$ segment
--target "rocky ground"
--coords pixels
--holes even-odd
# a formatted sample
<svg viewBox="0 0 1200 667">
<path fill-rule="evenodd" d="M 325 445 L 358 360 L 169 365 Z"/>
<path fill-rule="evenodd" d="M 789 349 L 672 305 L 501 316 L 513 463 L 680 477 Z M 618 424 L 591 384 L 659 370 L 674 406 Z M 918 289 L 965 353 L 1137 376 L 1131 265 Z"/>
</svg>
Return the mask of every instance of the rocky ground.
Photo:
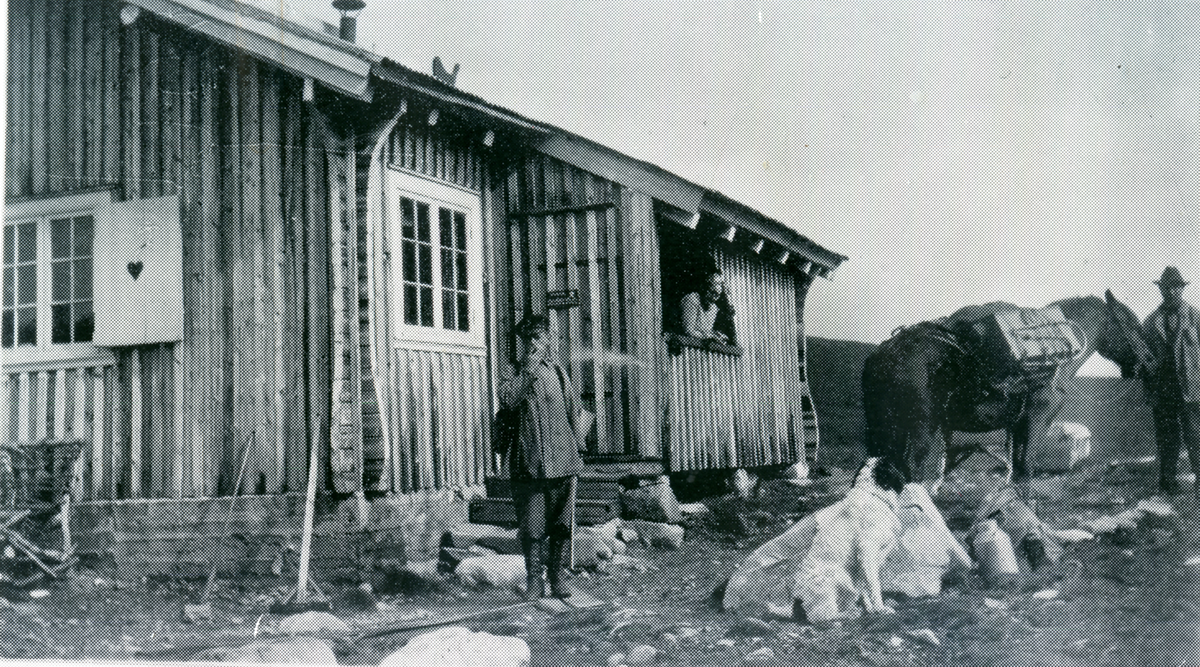
<svg viewBox="0 0 1200 667">
<path fill-rule="evenodd" d="M 1029 575 L 1014 585 L 993 588 L 974 571 L 950 577 L 939 599 L 892 599 L 896 614 L 822 627 L 719 611 L 711 595 L 746 554 L 805 514 L 840 498 L 847 480 L 838 473 L 804 488 L 778 482 L 764 484 L 760 496 L 744 499 L 728 496 L 707 498 L 708 513 L 688 517 L 686 540 L 678 551 L 631 546 L 624 563 L 573 576 L 571 585 L 604 601 L 604 607 L 555 615 L 527 606 L 456 624 L 470 629 L 520 638 L 529 644 L 533 665 L 739 665 L 743 664 L 884 665 L 1200 665 L 1200 598 L 1196 594 L 1200 552 L 1195 505 L 1188 495 L 1173 499 L 1179 517 L 1148 514 L 1132 521 L 1108 521 L 1149 496 L 1155 468 L 1151 464 L 1094 462 L 1068 475 L 1038 479 L 1033 491 L 1038 514 L 1054 528 L 1100 527 L 1107 531 L 1067 549 L 1064 559 L 1080 563 Z M 184 604 L 194 602 L 205 581 L 117 578 L 111 573 L 81 566 L 68 578 L 27 588 L 0 590 L 0 655 L 11 658 L 180 660 L 229 657 L 228 648 L 287 633 L 286 620 L 266 613 L 271 602 L 286 595 L 286 577 L 218 582 L 211 617 L 184 618 Z M 375 664 L 425 629 L 354 639 L 402 622 L 433 622 L 461 613 L 503 607 L 520 601 L 511 590 L 472 587 L 428 570 L 420 574 L 397 572 L 363 582 L 321 573 L 334 615 L 346 625 L 312 628 L 343 664 Z M 989 471 L 951 479 L 936 499 L 952 530 L 965 533 L 983 496 L 999 482 Z M 288 657 L 304 658 L 302 643 Z"/>
</svg>

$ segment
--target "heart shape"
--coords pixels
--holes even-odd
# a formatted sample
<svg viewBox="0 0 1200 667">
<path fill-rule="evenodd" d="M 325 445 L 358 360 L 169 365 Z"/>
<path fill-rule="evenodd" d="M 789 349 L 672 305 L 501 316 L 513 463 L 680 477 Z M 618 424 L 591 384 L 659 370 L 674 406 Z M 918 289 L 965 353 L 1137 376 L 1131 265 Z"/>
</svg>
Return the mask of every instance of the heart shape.
<svg viewBox="0 0 1200 667">
<path fill-rule="evenodd" d="M 134 280 L 136 281 L 140 275 L 143 269 L 143 264 L 140 260 L 136 262 L 130 262 L 127 266 L 128 271 Z"/>
</svg>

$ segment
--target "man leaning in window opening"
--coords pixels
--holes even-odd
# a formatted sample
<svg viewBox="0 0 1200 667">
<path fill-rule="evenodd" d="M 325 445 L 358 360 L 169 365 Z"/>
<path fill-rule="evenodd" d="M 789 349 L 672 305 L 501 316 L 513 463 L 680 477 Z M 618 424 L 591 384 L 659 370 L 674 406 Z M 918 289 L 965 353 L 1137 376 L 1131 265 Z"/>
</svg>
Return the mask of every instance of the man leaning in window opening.
<svg viewBox="0 0 1200 667">
<path fill-rule="evenodd" d="M 714 330 L 719 310 L 718 301 L 724 292 L 724 276 L 718 271 L 711 274 L 706 279 L 704 292 L 691 292 L 685 295 L 681 302 L 681 316 L 683 332 L 689 337 L 716 341 L 723 344 L 730 343 L 728 336 L 723 332 Z"/>
<path fill-rule="evenodd" d="M 579 453 L 582 444 L 577 426 L 581 416 L 576 399 L 577 393 L 569 377 L 556 359 L 548 319 L 540 315 L 529 315 L 515 327 L 515 333 L 526 345 L 516 375 L 503 381 L 499 388 L 499 400 L 504 408 L 518 407 L 520 414 L 519 437 L 507 453 L 513 499 L 527 568 L 527 599 L 534 600 L 543 596 L 542 563 L 546 565 L 552 595 L 561 598 L 571 595 L 563 580 L 565 550 L 571 537 L 575 498 L 575 480 L 583 466 Z"/>
</svg>

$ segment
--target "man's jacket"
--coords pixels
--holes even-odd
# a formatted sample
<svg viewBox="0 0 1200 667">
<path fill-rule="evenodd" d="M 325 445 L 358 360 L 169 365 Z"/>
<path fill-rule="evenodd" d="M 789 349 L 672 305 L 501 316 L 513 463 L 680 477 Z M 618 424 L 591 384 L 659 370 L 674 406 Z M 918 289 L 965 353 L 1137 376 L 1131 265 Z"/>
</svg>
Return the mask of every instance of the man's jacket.
<svg viewBox="0 0 1200 667">
<path fill-rule="evenodd" d="M 507 452 L 506 464 L 513 479 L 535 479 L 565 477 L 579 474 L 583 466 L 579 452 L 581 444 L 576 428 L 579 411 L 574 386 L 560 365 L 554 362 L 541 362 L 533 366 L 534 381 L 524 395 L 518 395 L 522 385 L 519 374 L 515 374 L 501 383 L 499 390 L 500 401 L 503 407 L 518 406 L 521 415 L 518 441 Z"/>
<path fill-rule="evenodd" d="M 1165 306 L 1161 306 L 1146 319 L 1143 329 L 1146 336 L 1146 340 L 1158 362 L 1157 369 L 1145 378 L 1150 400 L 1157 402 L 1165 399 L 1180 398 L 1186 402 L 1200 402 L 1200 310 L 1185 302 L 1176 311 L 1178 322 L 1169 336 Z"/>
</svg>

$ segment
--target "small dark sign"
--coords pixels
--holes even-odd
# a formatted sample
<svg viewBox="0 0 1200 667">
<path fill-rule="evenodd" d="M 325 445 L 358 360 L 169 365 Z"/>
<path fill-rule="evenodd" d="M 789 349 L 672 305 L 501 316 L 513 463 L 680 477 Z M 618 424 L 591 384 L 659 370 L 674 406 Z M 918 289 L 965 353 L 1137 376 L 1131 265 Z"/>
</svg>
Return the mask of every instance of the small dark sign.
<svg viewBox="0 0 1200 667">
<path fill-rule="evenodd" d="M 546 303 L 548 309 L 561 309 L 565 308 L 576 307 L 580 305 L 580 300 L 578 290 L 556 290 L 547 292 Z"/>
</svg>

